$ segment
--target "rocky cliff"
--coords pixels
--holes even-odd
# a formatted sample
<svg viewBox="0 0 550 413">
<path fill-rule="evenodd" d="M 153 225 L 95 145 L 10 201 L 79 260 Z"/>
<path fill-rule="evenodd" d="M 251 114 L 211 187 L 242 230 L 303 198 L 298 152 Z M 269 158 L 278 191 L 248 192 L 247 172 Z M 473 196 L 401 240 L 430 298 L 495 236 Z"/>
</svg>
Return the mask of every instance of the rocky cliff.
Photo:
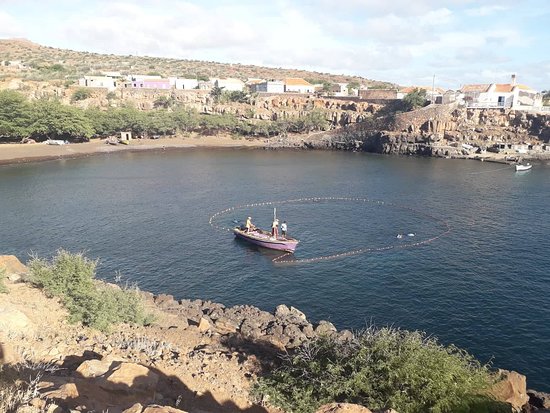
<svg viewBox="0 0 550 413">
<path fill-rule="evenodd" d="M 384 123 L 375 125 L 370 122 L 356 123 L 324 133 L 314 134 L 303 140 L 302 145 L 311 148 L 328 148 L 354 150 L 390 154 L 441 156 L 464 156 L 470 154 L 471 149 L 465 149 L 462 144 L 471 145 L 481 150 L 489 148 L 498 143 L 508 143 L 513 144 L 526 143 L 532 150 L 531 157 L 543 156 L 550 153 L 543 147 L 550 141 L 550 113 L 532 113 L 507 109 L 468 109 L 448 105 L 423 108 L 416 111 L 399 114 L 394 117 L 384 119 Z"/>
<path fill-rule="evenodd" d="M 221 304 L 199 300 L 176 300 L 171 295 L 143 293 L 150 309 L 155 311 L 158 320 L 146 327 L 119 325 L 116 330 L 108 334 L 67 322 L 67 313 L 58 300 L 46 297 L 42 291 L 20 281 L 27 269 L 13 256 L 0 256 L 0 269 L 6 269 L 8 293 L 0 293 L 0 411 L 23 413 L 66 413 L 100 411 L 115 413 L 206 413 L 223 412 L 276 413 L 274 409 L 253 400 L 248 391 L 258 375 L 276 365 L 279 353 L 290 351 L 308 339 L 320 334 L 333 334 L 343 340 L 352 336 L 348 330 L 338 331 L 330 322 L 311 323 L 299 309 L 281 305 L 272 313 L 249 306 L 226 307 Z M 550 406 L 550 395 L 526 390 L 526 378 L 518 373 L 502 371 L 500 380 L 492 391 L 493 397 L 507 404 L 507 411 L 543 411 Z M 320 412 L 345 413 L 370 411 L 360 406 L 333 404 L 321 408 Z"/>
</svg>

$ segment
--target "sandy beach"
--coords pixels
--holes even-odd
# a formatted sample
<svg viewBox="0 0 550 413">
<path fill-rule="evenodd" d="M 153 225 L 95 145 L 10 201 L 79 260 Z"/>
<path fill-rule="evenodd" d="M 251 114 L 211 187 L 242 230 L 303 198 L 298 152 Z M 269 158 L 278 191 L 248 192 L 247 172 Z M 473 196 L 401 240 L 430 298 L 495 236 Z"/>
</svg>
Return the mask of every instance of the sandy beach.
<svg viewBox="0 0 550 413">
<path fill-rule="evenodd" d="M 208 147 L 214 148 L 261 147 L 265 145 L 264 139 L 235 139 L 228 135 L 220 135 L 216 136 L 200 136 L 163 138 L 155 140 L 149 139 L 133 139 L 129 145 L 107 145 L 104 140 L 95 140 L 85 143 L 73 143 L 65 145 L 50 145 L 42 143 L 30 144 L 0 144 L 0 164 L 24 163 L 63 158 L 75 158 L 104 153 L 110 153 L 122 151 L 161 150 L 166 149 L 185 148 Z"/>
</svg>

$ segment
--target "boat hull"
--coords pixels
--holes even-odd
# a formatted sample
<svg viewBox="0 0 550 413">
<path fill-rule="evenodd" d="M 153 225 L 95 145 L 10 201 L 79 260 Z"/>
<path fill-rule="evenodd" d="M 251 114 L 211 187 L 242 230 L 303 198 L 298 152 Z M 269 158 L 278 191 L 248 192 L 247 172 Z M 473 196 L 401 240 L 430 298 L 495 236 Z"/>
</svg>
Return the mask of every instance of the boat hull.
<svg viewBox="0 0 550 413">
<path fill-rule="evenodd" d="M 249 233 L 246 232 L 237 227 L 233 231 L 236 237 L 244 240 L 258 246 L 274 250 L 289 252 L 293 253 L 295 250 L 299 241 L 293 238 L 274 238 L 262 231 L 256 231 Z"/>
<path fill-rule="evenodd" d="M 522 165 L 519 164 L 515 166 L 516 171 L 526 171 L 531 169 L 532 168 L 532 164 Z"/>
</svg>

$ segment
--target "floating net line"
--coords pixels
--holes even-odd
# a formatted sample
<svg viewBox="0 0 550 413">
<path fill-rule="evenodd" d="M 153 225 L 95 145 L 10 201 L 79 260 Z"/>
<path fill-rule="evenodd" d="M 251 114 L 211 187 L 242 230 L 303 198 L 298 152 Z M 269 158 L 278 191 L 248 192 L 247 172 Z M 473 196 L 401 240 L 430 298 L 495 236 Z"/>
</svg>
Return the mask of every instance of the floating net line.
<svg viewBox="0 0 550 413">
<path fill-rule="evenodd" d="M 396 204 L 384 201 L 365 198 L 343 197 L 310 197 L 294 199 L 262 202 L 246 204 L 230 207 L 216 213 L 209 218 L 209 222 L 210 226 L 217 230 L 222 231 L 232 232 L 233 228 L 226 227 L 216 223 L 216 219 L 222 216 L 238 210 L 267 206 L 273 206 L 287 204 L 293 204 L 313 202 L 338 201 L 347 202 L 359 202 L 376 204 L 410 211 L 416 214 L 430 219 L 438 223 L 442 226 L 442 231 L 436 235 L 430 238 L 424 239 L 418 241 L 378 247 L 365 247 L 316 257 L 306 258 L 295 258 L 293 253 L 285 253 L 272 259 L 272 262 L 278 264 L 287 264 L 291 265 L 313 263 L 343 258 L 373 252 L 381 252 L 393 250 L 406 249 L 417 247 L 431 243 L 446 235 L 451 231 L 451 227 L 447 221 L 411 207 Z"/>
</svg>

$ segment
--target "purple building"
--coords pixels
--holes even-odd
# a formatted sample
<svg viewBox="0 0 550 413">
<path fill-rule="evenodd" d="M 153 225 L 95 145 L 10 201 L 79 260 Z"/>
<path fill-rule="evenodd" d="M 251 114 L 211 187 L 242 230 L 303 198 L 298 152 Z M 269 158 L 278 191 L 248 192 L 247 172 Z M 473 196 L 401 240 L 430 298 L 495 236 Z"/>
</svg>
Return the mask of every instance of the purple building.
<svg viewBox="0 0 550 413">
<path fill-rule="evenodd" d="M 141 79 L 137 80 L 133 80 L 131 83 L 131 88 L 144 89 L 171 89 L 172 86 L 169 79 Z"/>
</svg>

